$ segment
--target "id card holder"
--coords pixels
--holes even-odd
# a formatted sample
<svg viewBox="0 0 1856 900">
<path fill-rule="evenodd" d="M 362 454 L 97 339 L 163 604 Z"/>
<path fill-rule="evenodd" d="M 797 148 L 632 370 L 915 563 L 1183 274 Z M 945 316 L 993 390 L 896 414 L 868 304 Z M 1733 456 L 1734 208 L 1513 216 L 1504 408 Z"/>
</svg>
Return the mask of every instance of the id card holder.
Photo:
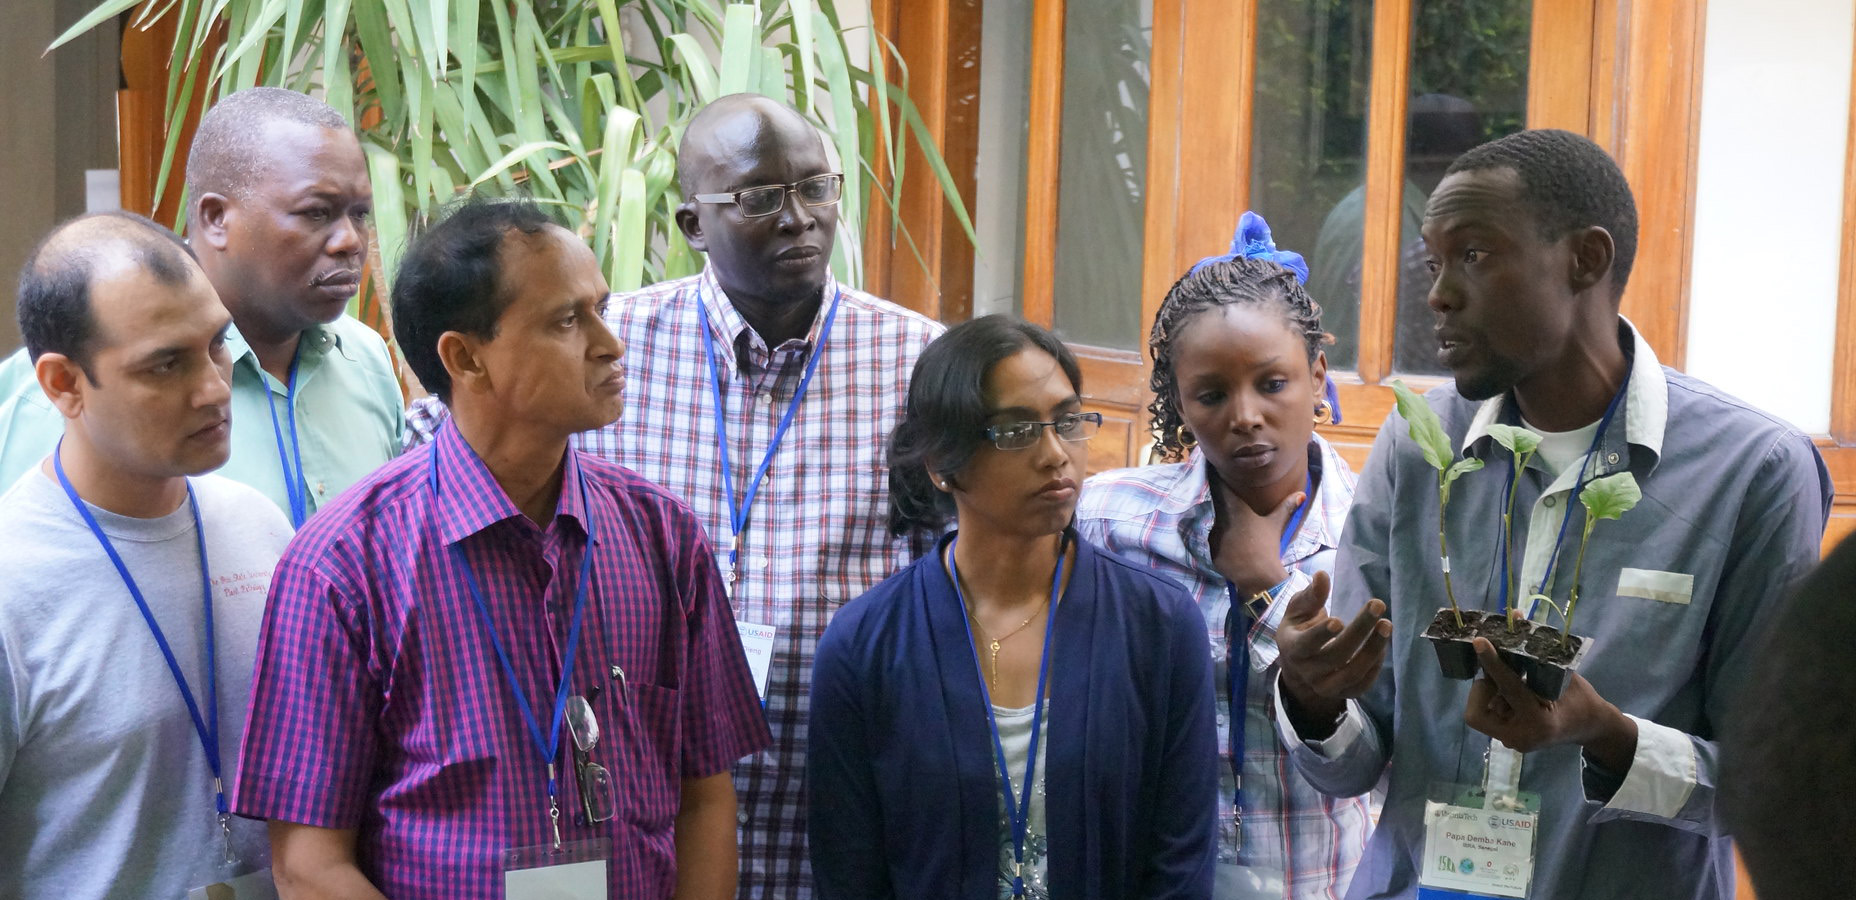
<svg viewBox="0 0 1856 900">
<path fill-rule="evenodd" d="M 1214 867 L 1214 886 L 1213 895 L 1221 900 L 1280 900 L 1288 895 L 1285 874 L 1279 870 L 1221 862 Z"/>
<path fill-rule="evenodd" d="M 605 900 L 607 895 L 610 839 L 603 838 L 563 843 L 558 849 L 551 844 L 510 849 L 502 854 L 506 900 Z"/>
<path fill-rule="evenodd" d="M 1425 841 L 1420 878 L 1419 900 L 1487 900 L 1491 898 L 1527 898 L 1533 872 L 1539 804 L 1537 795 L 1518 794 L 1516 804 L 1488 805 L 1481 789 L 1455 787 L 1445 790 L 1449 800 L 1427 799 L 1424 817 Z M 1510 805 L 1519 805 L 1518 809 L 1503 808 Z"/>
<path fill-rule="evenodd" d="M 186 900 L 278 900 L 271 869 L 267 867 L 256 871 L 220 882 L 189 890 Z"/>
<path fill-rule="evenodd" d="M 767 694 L 767 685 L 777 629 L 776 625 L 755 623 L 737 619 L 737 629 L 759 698 L 764 704 Z"/>
</svg>

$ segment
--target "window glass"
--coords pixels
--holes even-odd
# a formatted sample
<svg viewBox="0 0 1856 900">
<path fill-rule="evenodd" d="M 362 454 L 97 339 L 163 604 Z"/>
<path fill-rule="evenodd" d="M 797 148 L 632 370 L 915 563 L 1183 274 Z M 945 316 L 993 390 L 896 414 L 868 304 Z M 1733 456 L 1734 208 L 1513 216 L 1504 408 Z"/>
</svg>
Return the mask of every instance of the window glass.
<svg viewBox="0 0 1856 900">
<path fill-rule="evenodd" d="M 1055 329 L 1069 342 L 1129 350 L 1144 347 L 1146 329 L 1140 319 L 1152 18 L 1152 0 L 1098 0 L 1068 4 L 1065 10 L 1060 165 L 1053 309 Z"/>
<path fill-rule="evenodd" d="M 1250 191 L 1250 206 L 1269 221 L 1278 247 L 1303 253 L 1311 267 L 1310 293 L 1323 309 L 1323 326 L 1337 338 L 1328 350 L 1331 366 L 1352 369 L 1358 357 L 1359 262 L 1364 225 L 1364 175 L 1372 32 L 1371 0 L 1258 0 L 1257 47 Z"/>
<path fill-rule="evenodd" d="M 1424 203 L 1454 157 L 1477 145 L 1525 128 L 1532 5 L 1531 0 L 1415 0 L 1409 110 L 1401 216 L 1396 336 L 1392 368 L 1401 373 L 1448 374 L 1437 361 L 1432 315 L 1426 303 L 1431 280 L 1424 264 L 1425 250 L 1419 233 Z"/>
</svg>

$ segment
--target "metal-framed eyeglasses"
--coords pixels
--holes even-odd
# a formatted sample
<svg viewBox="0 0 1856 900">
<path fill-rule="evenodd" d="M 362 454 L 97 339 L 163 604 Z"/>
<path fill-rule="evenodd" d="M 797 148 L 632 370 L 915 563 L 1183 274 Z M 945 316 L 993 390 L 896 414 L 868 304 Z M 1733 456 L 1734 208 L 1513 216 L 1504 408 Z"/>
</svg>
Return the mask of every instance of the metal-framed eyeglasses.
<svg viewBox="0 0 1856 900">
<path fill-rule="evenodd" d="M 600 823 L 612 819 L 616 812 L 615 790 L 611 776 L 607 769 L 591 760 L 591 753 L 599 742 L 600 728 L 587 697 L 575 694 L 568 698 L 564 717 L 573 746 L 576 778 L 586 824 Z"/>
<path fill-rule="evenodd" d="M 743 218 L 763 217 L 777 213 L 784 207 L 786 195 L 789 191 L 797 196 L 801 204 L 810 207 L 821 207 L 837 203 L 841 197 L 843 177 L 841 173 L 827 173 L 802 180 L 796 183 L 759 186 L 727 193 L 703 193 L 693 195 L 693 199 L 701 203 L 720 204 L 735 204 Z"/>
<path fill-rule="evenodd" d="M 1051 428 L 1060 440 L 1068 442 L 1078 442 L 1087 440 L 1096 434 L 1104 420 L 1100 412 L 1063 414 L 1052 421 L 1026 421 L 990 426 L 985 429 L 985 436 L 1000 450 L 1019 450 L 1028 448 L 1039 442 L 1044 428 Z"/>
</svg>

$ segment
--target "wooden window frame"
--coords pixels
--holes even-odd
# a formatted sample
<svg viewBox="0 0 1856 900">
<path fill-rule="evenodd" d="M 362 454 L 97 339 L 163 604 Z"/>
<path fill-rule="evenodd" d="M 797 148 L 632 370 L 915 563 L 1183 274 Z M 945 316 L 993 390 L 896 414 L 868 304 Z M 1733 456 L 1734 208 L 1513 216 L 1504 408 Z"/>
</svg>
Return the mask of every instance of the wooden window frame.
<svg viewBox="0 0 1856 900">
<path fill-rule="evenodd" d="M 1847 129 L 1846 162 L 1843 183 L 1842 236 L 1832 380 L 1830 434 L 1819 438 L 1818 442 L 1831 474 L 1837 496 L 1823 544 L 1826 553 L 1846 536 L 1856 532 L 1856 104 L 1853 104 Z M 1856 65 L 1852 65 L 1852 92 L 1856 97 Z"/>
</svg>

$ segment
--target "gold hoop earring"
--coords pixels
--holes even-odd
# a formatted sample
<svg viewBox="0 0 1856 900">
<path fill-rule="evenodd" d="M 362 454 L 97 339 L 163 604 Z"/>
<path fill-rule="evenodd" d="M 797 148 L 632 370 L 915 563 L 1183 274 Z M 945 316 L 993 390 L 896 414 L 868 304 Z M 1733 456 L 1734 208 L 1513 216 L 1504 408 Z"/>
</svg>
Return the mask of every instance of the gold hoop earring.
<svg viewBox="0 0 1856 900">
<path fill-rule="evenodd" d="M 1176 428 L 1174 437 L 1177 445 L 1183 448 L 1189 449 L 1196 446 L 1196 436 L 1183 424 Z"/>
<path fill-rule="evenodd" d="M 1325 398 L 1317 401 L 1315 413 L 1313 419 L 1314 424 L 1318 426 L 1332 423 L 1332 406 Z"/>
</svg>

